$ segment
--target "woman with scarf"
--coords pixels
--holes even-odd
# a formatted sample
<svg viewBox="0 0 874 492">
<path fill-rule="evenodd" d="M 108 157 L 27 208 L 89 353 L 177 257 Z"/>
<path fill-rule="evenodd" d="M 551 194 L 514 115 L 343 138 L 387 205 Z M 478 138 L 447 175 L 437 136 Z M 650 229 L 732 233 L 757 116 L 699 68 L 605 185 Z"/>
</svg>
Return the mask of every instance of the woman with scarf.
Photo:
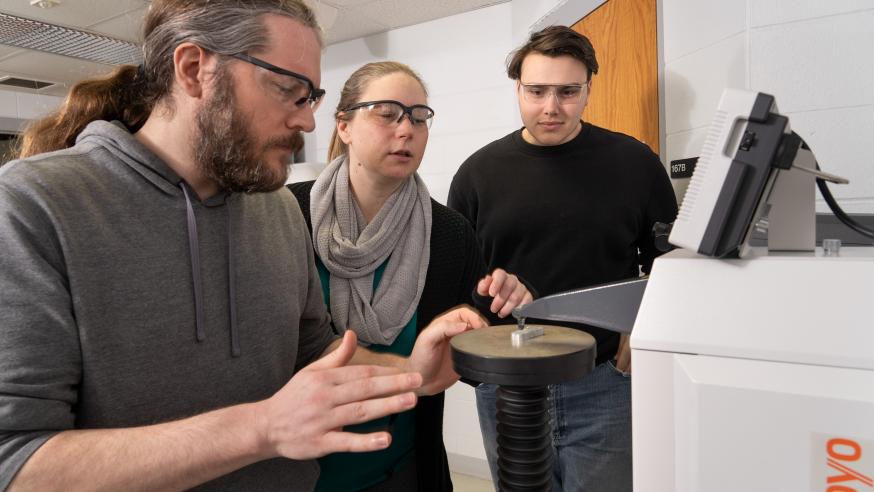
<svg viewBox="0 0 874 492">
<path fill-rule="evenodd" d="M 289 185 L 310 225 L 325 298 L 338 334 L 351 329 L 373 350 L 408 355 L 420 330 L 439 314 L 459 304 L 472 302 L 493 321 L 506 317 L 516 306 L 531 301 L 531 295 L 517 277 L 499 269 L 488 275 L 471 226 L 461 215 L 431 199 L 423 180 L 416 173 L 424 154 L 434 110 L 427 106 L 427 92 L 419 76 L 406 65 L 395 62 L 378 62 L 361 66 L 345 83 L 335 115 L 336 125 L 329 152 L 329 164 L 316 181 Z M 316 491 L 396 490 L 401 491 L 452 490 L 442 437 L 443 393 L 420 399 L 416 409 L 359 426 L 361 431 L 386 427 L 392 435 L 392 445 L 384 451 L 364 454 L 338 453 L 320 459 L 321 473 Z"/>
</svg>

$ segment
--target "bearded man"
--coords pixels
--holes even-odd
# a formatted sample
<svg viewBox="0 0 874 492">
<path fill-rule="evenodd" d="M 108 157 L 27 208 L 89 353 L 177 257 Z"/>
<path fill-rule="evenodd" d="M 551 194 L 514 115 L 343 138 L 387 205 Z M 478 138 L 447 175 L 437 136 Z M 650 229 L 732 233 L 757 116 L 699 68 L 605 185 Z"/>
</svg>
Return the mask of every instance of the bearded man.
<svg viewBox="0 0 874 492">
<path fill-rule="evenodd" d="M 419 395 L 439 393 L 457 379 L 448 359 L 448 338 L 483 322 L 471 310 L 457 309 L 437 319 L 420 335 L 409 359 L 359 349 L 352 329 L 342 339 L 333 334 L 323 301 L 307 227 L 292 194 L 284 188 L 289 158 L 304 131 L 314 130 L 313 112 L 325 92 L 319 88 L 321 39 L 312 11 L 298 0 L 154 0 L 144 21 L 143 65 L 122 67 L 107 78 L 83 82 L 74 87 L 58 113 L 35 123 L 23 136 L 20 158 L 0 170 L 0 490 L 162 490 L 198 487 L 219 490 L 312 490 L 319 473 L 314 458 L 338 451 L 374 451 L 390 445 L 390 433 L 350 434 L 343 427 L 413 408 Z"/>
</svg>

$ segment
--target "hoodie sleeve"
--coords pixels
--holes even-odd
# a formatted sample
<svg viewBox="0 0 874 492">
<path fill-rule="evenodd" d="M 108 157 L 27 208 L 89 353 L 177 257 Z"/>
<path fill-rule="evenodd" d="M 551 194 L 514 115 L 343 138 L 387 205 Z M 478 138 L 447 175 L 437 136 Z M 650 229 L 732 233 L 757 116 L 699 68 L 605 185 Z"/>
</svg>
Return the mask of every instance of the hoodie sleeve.
<svg viewBox="0 0 874 492">
<path fill-rule="evenodd" d="M 75 417 L 73 408 L 77 401 L 77 389 L 82 371 L 78 335 L 65 270 L 62 249 L 50 216 L 37 194 L 16 185 L 7 172 L 0 184 L 0 490 L 5 490 L 21 467 L 40 446 L 56 433 L 73 427 Z"/>
<path fill-rule="evenodd" d="M 321 356 L 326 348 L 338 337 L 333 330 L 330 317 L 325 304 L 321 284 L 314 261 L 314 254 L 311 237 L 308 229 L 299 210 L 295 210 L 301 218 L 297 233 L 302 239 L 302 249 L 306 250 L 307 259 L 306 263 L 308 272 L 307 285 L 305 292 L 306 298 L 301 300 L 303 307 L 299 327 L 299 347 L 296 362 L 295 373 Z"/>
</svg>

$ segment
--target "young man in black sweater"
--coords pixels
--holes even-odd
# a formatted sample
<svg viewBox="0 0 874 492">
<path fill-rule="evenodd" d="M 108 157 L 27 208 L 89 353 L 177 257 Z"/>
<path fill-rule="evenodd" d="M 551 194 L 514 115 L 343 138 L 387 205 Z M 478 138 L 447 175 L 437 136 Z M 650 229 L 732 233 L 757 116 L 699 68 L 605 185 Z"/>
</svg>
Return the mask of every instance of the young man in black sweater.
<svg viewBox="0 0 874 492">
<path fill-rule="evenodd" d="M 554 26 L 533 34 L 528 42 L 514 53 L 508 65 L 508 76 L 515 81 L 524 127 L 483 147 L 464 162 L 452 182 L 447 204 L 470 219 L 490 269 L 498 267 L 518 273 L 543 295 L 615 281 L 648 273 L 657 254 L 651 232 L 654 222 L 673 222 L 678 208 L 667 174 L 657 155 L 636 139 L 595 126 L 581 120 L 598 66 L 590 40 L 566 27 Z M 581 491 L 632 490 L 631 453 L 630 354 L 626 337 L 606 330 L 578 325 L 596 338 L 598 354 L 594 371 L 581 380 L 550 387 L 550 409 L 555 457 L 553 489 Z M 477 402 L 485 445 L 493 478 L 497 482 L 494 384 L 477 387 Z"/>
</svg>

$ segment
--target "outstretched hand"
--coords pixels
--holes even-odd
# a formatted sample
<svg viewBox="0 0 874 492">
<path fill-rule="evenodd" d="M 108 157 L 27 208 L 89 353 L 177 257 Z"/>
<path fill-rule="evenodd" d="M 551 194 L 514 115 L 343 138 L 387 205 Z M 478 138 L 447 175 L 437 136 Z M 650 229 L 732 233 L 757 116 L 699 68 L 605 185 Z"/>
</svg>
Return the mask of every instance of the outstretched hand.
<svg viewBox="0 0 874 492">
<path fill-rule="evenodd" d="M 477 286 L 477 293 L 481 296 L 488 296 L 493 298 L 490 308 L 491 312 L 496 314 L 501 318 L 508 316 L 514 308 L 531 302 L 534 298 L 526 286 L 520 281 L 516 275 L 510 274 L 498 267 L 490 274 L 481 279 Z"/>
<path fill-rule="evenodd" d="M 406 370 L 421 374 L 423 383 L 416 393 L 420 395 L 429 395 L 438 393 L 446 389 L 458 380 L 459 376 L 453 369 L 451 358 L 451 351 L 449 342 L 452 337 L 467 331 L 483 327 L 488 325 L 487 321 L 477 312 L 468 306 L 461 306 L 448 311 L 434 319 L 421 333 L 418 337 L 412 352 L 407 361 Z"/>
<path fill-rule="evenodd" d="M 260 403 L 259 422 L 271 454 L 298 460 L 312 459 L 336 452 L 365 452 L 383 449 L 389 446 L 392 438 L 388 432 L 361 434 L 343 432 L 343 427 L 364 422 L 413 408 L 417 400 L 415 393 L 422 386 L 422 376 L 415 372 L 404 372 L 397 368 L 371 365 L 347 365 L 356 351 L 357 338 L 353 330 L 345 331 L 341 344 L 336 349 L 298 372 L 289 382 L 272 397 Z"/>
</svg>

